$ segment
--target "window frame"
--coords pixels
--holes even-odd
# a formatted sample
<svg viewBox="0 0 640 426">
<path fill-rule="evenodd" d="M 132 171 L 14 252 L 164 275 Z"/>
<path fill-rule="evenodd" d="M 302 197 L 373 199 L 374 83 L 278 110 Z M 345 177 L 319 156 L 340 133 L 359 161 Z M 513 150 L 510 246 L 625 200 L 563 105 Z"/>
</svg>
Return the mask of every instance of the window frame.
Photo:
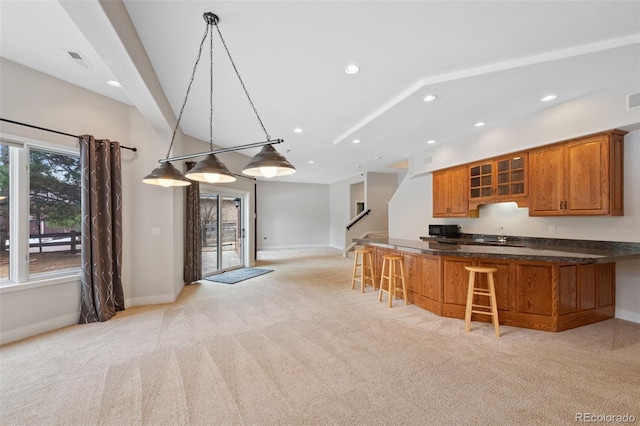
<svg viewBox="0 0 640 426">
<path fill-rule="evenodd" d="M 11 248 L 9 262 L 9 275 L 7 279 L 0 279 L 0 293 L 17 290 L 65 283 L 71 280 L 80 282 L 81 268 L 76 271 L 53 271 L 30 277 L 28 268 L 29 256 L 29 244 L 30 230 L 29 226 L 30 212 L 30 154 L 32 149 L 59 154 L 80 157 L 79 146 L 69 146 L 46 141 L 0 133 L 0 144 L 8 146 L 10 151 L 10 160 L 9 171 L 10 181 L 9 194 L 10 198 L 9 213 L 9 242 Z"/>
</svg>

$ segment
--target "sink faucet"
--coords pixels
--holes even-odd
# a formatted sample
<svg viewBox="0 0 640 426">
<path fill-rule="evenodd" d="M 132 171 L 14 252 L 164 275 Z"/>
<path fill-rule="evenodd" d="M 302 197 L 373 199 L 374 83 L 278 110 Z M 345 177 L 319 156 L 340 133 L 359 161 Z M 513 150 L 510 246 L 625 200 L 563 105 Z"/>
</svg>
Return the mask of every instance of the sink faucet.
<svg viewBox="0 0 640 426">
<path fill-rule="evenodd" d="M 504 236 L 504 229 L 501 225 L 499 228 L 500 236 L 498 237 L 498 241 L 502 243 L 505 243 L 507 240 L 507 238 L 508 237 Z"/>
</svg>

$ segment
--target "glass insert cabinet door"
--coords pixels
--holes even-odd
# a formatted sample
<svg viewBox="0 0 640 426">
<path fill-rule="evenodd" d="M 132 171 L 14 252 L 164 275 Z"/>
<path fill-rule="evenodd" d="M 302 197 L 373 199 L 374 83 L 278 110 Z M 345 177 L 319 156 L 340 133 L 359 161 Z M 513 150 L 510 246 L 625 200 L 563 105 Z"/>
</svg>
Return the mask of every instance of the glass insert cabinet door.
<svg viewBox="0 0 640 426">
<path fill-rule="evenodd" d="M 523 155 L 507 159 L 498 162 L 497 172 L 498 174 L 498 179 L 497 196 L 503 196 L 524 194 L 525 190 L 525 163 Z"/>
<path fill-rule="evenodd" d="M 522 196 L 526 195 L 526 181 L 525 181 L 527 158 L 525 153 L 521 154 L 516 154 L 511 157 L 488 161 L 484 163 L 469 166 L 469 195 L 470 199 L 478 199 L 495 200 Z"/>
<path fill-rule="evenodd" d="M 470 198 L 482 198 L 491 197 L 493 194 L 493 163 L 489 163 L 470 167 Z"/>
<path fill-rule="evenodd" d="M 202 268 L 203 276 L 209 276 L 219 272 L 242 267 L 244 263 L 243 254 L 243 238 L 242 217 L 243 203 L 241 197 L 223 195 L 212 191 L 200 189 L 200 224 L 202 244 L 201 254 L 202 258 Z"/>
</svg>

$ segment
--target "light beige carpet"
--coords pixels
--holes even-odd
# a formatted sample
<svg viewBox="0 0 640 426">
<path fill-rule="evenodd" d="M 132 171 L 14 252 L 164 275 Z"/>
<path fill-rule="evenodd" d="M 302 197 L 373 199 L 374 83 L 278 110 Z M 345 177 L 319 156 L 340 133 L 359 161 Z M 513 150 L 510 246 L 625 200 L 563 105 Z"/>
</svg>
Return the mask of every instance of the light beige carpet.
<svg viewBox="0 0 640 426">
<path fill-rule="evenodd" d="M 415 306 L 406 307 L 398 300 L 390 310 L 369 287 L 364 295 L 350 288 L 352 260 L 331 249 L 261 251 L 257 266 L 270 267 L 274 272 L 232 285 L 204 281 L 186 288 L 175 303 L 126 309 L 107 323 L 72 326 L 0 348 L 0 425 L 66 424 L 159 425 L 310 425 L 323 424 L 346 425 L 524 425 L 575 424 L 576 412 L 594 415 L 632 415 L 640 422 L 640 325 L 619 320 L 611 320 L 557 334 L 502 326 L 503 337 L 495 338 L 491 324 L 474 322 L 472 332 L 465 333 L 463 320 L 441 318 Z"/>
</svg>

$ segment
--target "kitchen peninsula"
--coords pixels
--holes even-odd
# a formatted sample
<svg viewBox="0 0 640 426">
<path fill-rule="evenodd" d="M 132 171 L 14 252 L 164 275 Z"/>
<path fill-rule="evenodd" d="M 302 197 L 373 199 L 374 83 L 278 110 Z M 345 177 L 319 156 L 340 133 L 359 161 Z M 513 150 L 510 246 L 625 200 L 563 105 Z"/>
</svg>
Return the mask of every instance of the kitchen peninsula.
<svg viewBox="0 0 640 426">
<path fill-rule="evenodd" d="M 439 238 L 423 237 L 421 241 L 386 238 L 353 239 L 353 241 L 373 250 L 376 271 L 380 271 L 383 255 L 391 254 L 403 256 L 409 301 L 438 315 L 456 318 L 464 318 L 468 278 L 468 274 L 464 267 L 472 265 L 489 266 L 499 269 L 495 276 L 496 294 L 500 324 L 550 331 L 561 331 L 615 317 L 615 261 L 640 258 L 640 243 L 632 243 L 513 237 L 502 243 L 492 236 L 462 234 L 459 238 Z"/>
</svg>

